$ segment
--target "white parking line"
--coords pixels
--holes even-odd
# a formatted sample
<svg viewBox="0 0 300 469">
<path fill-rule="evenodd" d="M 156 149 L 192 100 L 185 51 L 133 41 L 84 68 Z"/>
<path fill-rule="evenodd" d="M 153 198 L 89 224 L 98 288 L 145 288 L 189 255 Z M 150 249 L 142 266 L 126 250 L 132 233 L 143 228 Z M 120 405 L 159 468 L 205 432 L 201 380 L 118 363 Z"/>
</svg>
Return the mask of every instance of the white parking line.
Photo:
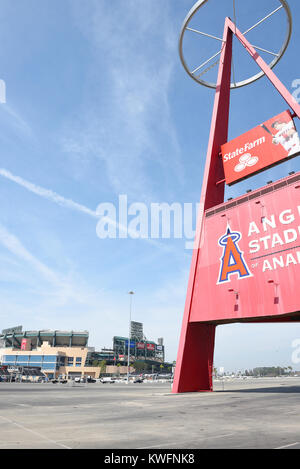
<svg viewBox="0 0 300 469">
<path fill-rule="evenodd" d="M 171 442 L 163 444 L 158 445 L 150 446 L 139 448 L 137 449 L 148 449 L 159 448 L 168 447 L 176 445 L 177 446 L 178 444 L 181 448 L 183 444 L 191 444 L 192 441 L 190 439 L 189 441 L 183 442 L 181 441 L 177 443 Z M 236 433 L 230 433 L 228 434 L 219 435 L 208 437 L 203 437 L 199 440 L 196 441 L 202 441 L 212 439 L 226 438 L 227 437 L 232 436 Z"/>
<path fill-rule="evenodd" d="M 72 448 L 48 438 L 41 434 L 25 427 L 24 426 L 13 421 L 5 417 L 1 416 L 0 417 L 0 418 L 13 425 L 38 437 L 51 443 L 61 447 L 65 449 L 72 449 Z"/>
<path fill-rule="evenodd" d="M 295 446 L 300 444 L 300 443 L 296 442 L 297 443 L 292 443 L 287 445 L 275 448 L 277 450 L 284 449 Z"/>
</svg>

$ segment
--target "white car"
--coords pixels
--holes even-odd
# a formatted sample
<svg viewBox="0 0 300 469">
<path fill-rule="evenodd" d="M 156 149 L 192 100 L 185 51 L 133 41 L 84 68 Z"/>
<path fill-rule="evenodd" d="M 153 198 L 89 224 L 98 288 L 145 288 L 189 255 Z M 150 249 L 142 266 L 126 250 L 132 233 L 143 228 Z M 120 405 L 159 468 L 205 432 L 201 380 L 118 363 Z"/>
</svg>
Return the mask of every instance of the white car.
<svg viewBox="0 0 300 469">
<path fill-rule="evenodd" d="M 100 378 L 100 382 L 104 384 L 106 383 L 110 383 L 111 384 L 115 383 L 115 379 L 110 377 L 102 377 L 104 378 Z"/>
</svg>

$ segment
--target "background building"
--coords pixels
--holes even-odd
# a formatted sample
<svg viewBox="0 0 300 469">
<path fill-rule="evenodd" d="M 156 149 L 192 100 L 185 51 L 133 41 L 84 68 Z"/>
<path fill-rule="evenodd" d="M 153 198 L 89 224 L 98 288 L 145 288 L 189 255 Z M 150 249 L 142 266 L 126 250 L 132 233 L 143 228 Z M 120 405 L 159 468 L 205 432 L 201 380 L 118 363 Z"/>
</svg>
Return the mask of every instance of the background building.
<svg viewBox="0 0 300 469">
<path fill-rule="evenodd" d="M 143 329 L 143 323 L 131 321 L 130 330 L 130 360 L 133 361 L 140 360 L 164 363 L 165 357 L 165 351 L 163 343 L 163 338 L 159 338 L 157 343 L 153 341 L 149 341 L 144 334 Z M 128 359 L 128 337 L 114 336 L 113 339 L 113 349 L 115 356 L 118 361 L 123 361 Z"/>
<path fill-rule="evenodd" d="M 138 341 L 142 341 L 144 339 L 143 328 L 143 323 L 132 321 L 131 320 L 131 324 L 130 331 L 131 331 L 130 335 L 131 339 L 134 339 Z"/>
<path fill-rule="evenodd" d="M 98 378 L 100 374 L 100 367 L 89 366 L 90 360 L 90 351 L 88 347 L 88 339 L 89 335 L 87 331 L 80 332 L 68 331 L 53 331 L 49 330 L 33 331 L 27 331 L 17 330 L 13 329 L 2 331 L 0 338 L 2 345 L 0 352 L 0 364 L 6 366 L 17 368 L 28 367 L 37 367 L 50 379 L 60 377 L 71 378 L 89 376 Z"/>
<path fill-rule="evenodd" d="M 159 344 L 152 341 L 131 339 L 130 342 L 130 360 L 138 360 L 153 361 L 163 363 L 164 361 L 165 352 L 163 344 Z M 115 353 L 116 359 L 120 361 L 127 360 L 128 354 L 128 337 L 115 336 L 113 339 L 113 349 Z"/>
<path fill-rule="evenodd" d="M 117 336 L 113 338 L 113 349 L 103 349 L 98 351 L 88 345 L 89 335 L 88 331 L 63 331 L 55 330 L 23 331 L 21 326 L 3 330 L 0 336 L 0 366 L 18 370 L 35 368 L 39 370 L 51 379 L 60 377 L 70 379 L 88 376 L 99 378 L 101 374 L 108 373 L 127 374 L 128 338 Z M 143 323 L 131 322 L 130 359 L 131 364 L 136 361 L 144 361 L 152 365 L 164 363 L 164 350 L 163 339 L 158 339 L 158 343 L 147 340 L 143 333 Z"/>
</svg>

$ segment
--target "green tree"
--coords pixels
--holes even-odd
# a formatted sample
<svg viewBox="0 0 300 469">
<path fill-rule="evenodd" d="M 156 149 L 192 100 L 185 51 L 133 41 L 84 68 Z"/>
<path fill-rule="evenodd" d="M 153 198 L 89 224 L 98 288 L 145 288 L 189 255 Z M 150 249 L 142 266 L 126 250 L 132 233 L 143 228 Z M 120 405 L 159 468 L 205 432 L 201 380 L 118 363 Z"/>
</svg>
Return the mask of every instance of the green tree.
<svg viewBox="0 0 300 469">
<path fill-rule="evenodd" d="M 103 360 L 99 363 L 100 369 L 100 373 L 105 373 L 106 369 L 107 362 L 104 360 Z"/>
<path fill-rule="evenodd" d="M 147 365 L 144 361 L 140 360 L 138 360 L 133 363 L 133 366 L 136 372 L 142 372 L 146 370 L 147 370 Z"/>
</svg>

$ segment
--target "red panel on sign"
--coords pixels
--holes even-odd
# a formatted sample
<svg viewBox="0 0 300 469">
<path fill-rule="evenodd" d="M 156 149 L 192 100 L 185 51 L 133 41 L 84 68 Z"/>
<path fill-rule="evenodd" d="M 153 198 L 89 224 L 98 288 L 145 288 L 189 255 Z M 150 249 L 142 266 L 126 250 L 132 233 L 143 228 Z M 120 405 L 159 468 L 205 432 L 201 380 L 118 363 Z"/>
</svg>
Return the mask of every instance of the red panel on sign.
<svg viewBox="0 0 300 469">
<path fill-rule="evenodd" d="M 147 343 L 147 350 L 152 351 L 156 350 L 155 349 L 155 345 L 150 343 Z"/>
<path fill-rule="evenodd" d="M 136 344 L 136 348 L 138 349 L 142 349 L 141 350 L 145 349 L 145 344 L 141 342 L 137 342 Z"/>
<path fill-rule="evenodd" d="M 272 166 L 297 155 L 300 151 L 300 141 L 290 111 L 286 111 L 250 131 L 221 146 L 226 183 L 229 185 L 240 181 Z"/>
<path fill-rule="evenodd" d="M 225 204 L 207 212 L 204 223 L 204 233 L 203 244 L 205 248 L 201 250 L 196 274 L 193 303 L 190 318 L 191 322 L 234 320 L 282 315 L 300 311 L 299 280 L 300 272 L 300 178 L 294 176 L 261 190 L 254 192 L 249 196 L 239 198 L 233 203 Z"/>
<path fill-rule="evenodd" d="M 28 344 L 27 339 L 22 339 L 21 344 L 21 349 L 22 351 L 26 351 L 27 350 L 27 346 Z"/>
</svg>

